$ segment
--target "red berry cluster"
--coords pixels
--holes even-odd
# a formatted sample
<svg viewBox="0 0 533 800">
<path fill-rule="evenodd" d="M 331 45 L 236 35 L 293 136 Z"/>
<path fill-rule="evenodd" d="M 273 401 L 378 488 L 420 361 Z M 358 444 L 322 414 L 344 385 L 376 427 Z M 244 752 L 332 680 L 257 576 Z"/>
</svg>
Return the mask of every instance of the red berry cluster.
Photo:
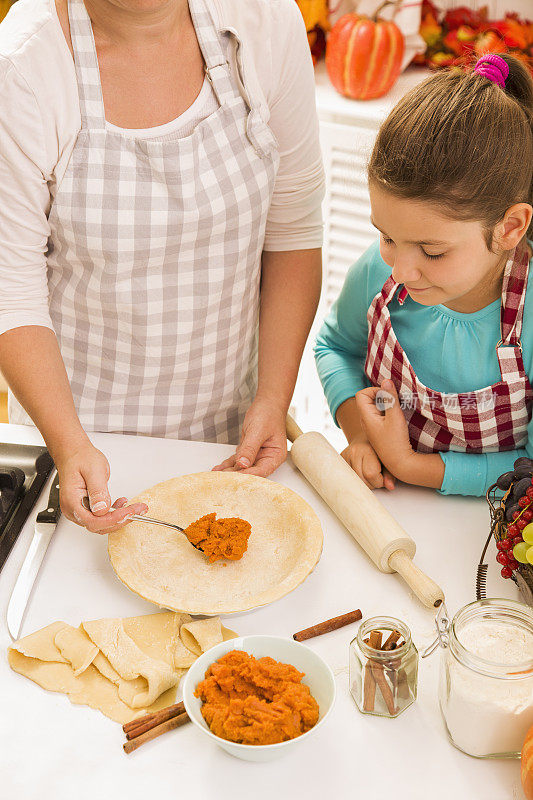
<svg viewBox="0 0 533 800">
<path fill-rule="evenodd" d="M 510 551 L 514 545 L 522 541 L 522 536 L 498 540 L 496 545 L 498 549 L 496 560 L 502 565 L 501 574 L 503 578 L 511 578 L 513 570 L 520 566 Z"/>
</svg>

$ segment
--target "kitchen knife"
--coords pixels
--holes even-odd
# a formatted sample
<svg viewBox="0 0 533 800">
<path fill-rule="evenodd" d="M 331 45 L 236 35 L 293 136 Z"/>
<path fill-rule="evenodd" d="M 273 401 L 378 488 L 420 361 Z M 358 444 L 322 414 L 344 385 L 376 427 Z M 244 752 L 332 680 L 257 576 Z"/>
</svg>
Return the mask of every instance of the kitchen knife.
<svg viewBox="0 0 533 800">
<path fill-rule="evenodd" d="M 59 500 L 59 484 L 58 473 L 56 472 L 53 479 L 46 508 L 38 513 L 35 524 L 35 532 L 20 571 L 10 598 L 7 613 L 7 624 L 9 633 L 13 640 L 18 639 L 31 591 L 48 546 L 61 514 Z"/>
</svg>

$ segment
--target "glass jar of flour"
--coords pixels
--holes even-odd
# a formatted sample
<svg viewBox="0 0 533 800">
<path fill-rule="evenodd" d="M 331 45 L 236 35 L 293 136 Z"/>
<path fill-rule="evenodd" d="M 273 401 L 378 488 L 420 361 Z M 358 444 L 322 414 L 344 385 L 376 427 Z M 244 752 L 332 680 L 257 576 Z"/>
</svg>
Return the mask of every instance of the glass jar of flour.
<svg viewBox="0 0 533 800">
<path fill-rule="evenodd" d="M 488 599 L 471 603 L 458 611 L 451 623 L 440 628 L 439 637 L 442 646 L 439 694 L 440 707 L 449 738 L 457 748 L 470 755 L 480 758 L 518 758 L 527 730 L 533 725 L 533 609 L 518 602 L 504 599 Z"/>
</svg>

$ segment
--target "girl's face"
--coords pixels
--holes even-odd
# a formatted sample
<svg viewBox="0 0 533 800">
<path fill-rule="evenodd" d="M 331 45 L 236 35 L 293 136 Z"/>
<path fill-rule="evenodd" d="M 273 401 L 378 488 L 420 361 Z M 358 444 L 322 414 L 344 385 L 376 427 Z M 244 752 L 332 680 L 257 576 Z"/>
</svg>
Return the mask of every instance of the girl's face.
<svg viewBox="0 0 533 800">
<path fill-rule="evenodd" d="M 501 290 L 502 256 L 488 251 L 482 225 L 479 221 L 459 221 L 447 217 L 431 203 L 417 200 L 400 198 L 371 182 L 370 195 L 373 225 L 380 231 L 380 252 L 383 259 L 392 269 L 392 277 L 398 283 L 404 284 L 411 298 L 420 304 L 428 306 L 443 304 L 455 311 L 469 313 L 481 309 L 500 296 Z"/>
</svg>

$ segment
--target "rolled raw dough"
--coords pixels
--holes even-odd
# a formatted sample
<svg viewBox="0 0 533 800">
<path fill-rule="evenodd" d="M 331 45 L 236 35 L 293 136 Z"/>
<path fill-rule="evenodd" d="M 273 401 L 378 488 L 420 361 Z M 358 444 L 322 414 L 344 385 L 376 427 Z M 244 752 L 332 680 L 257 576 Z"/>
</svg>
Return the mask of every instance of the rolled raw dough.
<svg viewBox="0 0 533 800">
<path fill-rule="evenodd" d="M 123 619 L 105 619 L 83 622 L 78 629 L 64 622 L 56 622 L 15 642 L 8 649 L 8 660 L 12 669 L 29 678 L 47 690 L 68 694 L 71 702 L 96 708 L 110 718 L 123 724 L 141 714 L 157 710 L 174 702 L 179 681 L 186 670 L 202 652 L 217 643 L 237 636 L 234 632 L 224 628 L 218 618 L 192 621 L 188 614 L 165 612 Z"/>
<path fill-rule="evenodd" d="M 123 583 L 139 595 L 162 607 L 191 613 L 212 615 L 242 611 L 272 602 L 296 588 L 309 574 L 319 560 L 323 539 L 321 525 L 313 509 L 296 493 L 273 481 L 250 475 L 217 471 L 187 475 L 168 480 L 143 492 L 130 502 L 145 502 L 149 507 L 148 516 L 185 527 L 205 514 L 213 512 L 222 517 L 239 517 L 251 523 L 252 531 L 246 552 L 240 561 L 219 561 L 210 565 L 205 556 L 191 545 L 185 536 L 169 528 L 142 522 L 132 521 L 108 537 L 108 550 L 112 566 Z"/>
</svg>

